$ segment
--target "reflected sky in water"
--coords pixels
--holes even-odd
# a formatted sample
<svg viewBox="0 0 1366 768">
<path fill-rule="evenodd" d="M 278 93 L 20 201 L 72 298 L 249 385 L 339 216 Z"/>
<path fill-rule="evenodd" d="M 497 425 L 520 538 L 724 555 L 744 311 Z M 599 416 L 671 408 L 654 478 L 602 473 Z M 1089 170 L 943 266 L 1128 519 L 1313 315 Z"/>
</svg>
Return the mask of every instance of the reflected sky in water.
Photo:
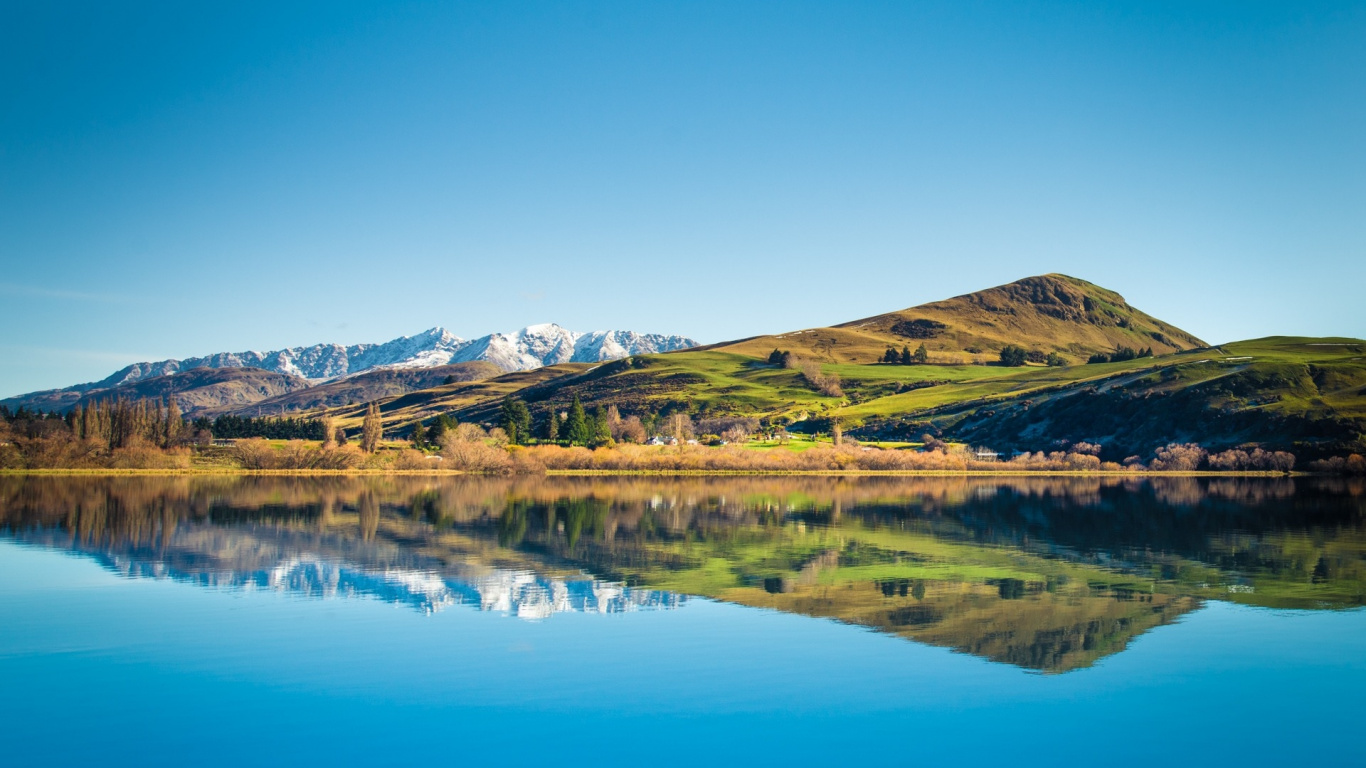
<svg viewBox="0 0 1366 768">
<path fill-rule="evenodd" d="M 1132 766 L 1157 759 L 1266 765 L 1309 759 L 1353 761 L 1366 667 L 1366 613 L 1362 613 L 1363 495 L 1355 485 L 1300 481 L 1137 483 L 1078 481 L 721 479 L 647 481 L 219 478 L 21 479 L 0 477 L 0 673 L 7 682 L 3 710 L 13 764 L 296 764 L 301 762 L 565 764 L 808 764 L 861 761 L 896 764 L 1044 764 L 1087 759 Z"/>
</svg>

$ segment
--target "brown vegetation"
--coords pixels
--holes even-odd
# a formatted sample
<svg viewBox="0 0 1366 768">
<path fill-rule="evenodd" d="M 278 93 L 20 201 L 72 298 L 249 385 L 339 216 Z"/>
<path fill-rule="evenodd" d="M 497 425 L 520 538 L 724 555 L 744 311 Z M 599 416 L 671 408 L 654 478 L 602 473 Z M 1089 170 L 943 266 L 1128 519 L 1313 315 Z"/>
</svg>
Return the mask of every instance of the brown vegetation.
<svg viewBox="0 0 1366 768">
<path fill-rule="evenodd" d="M 317 469 L 324 470 L 340 470 L 360 468 L 366 463 L 366 455 L 353 446 L 332 447 L 311 445 L 299 440 L 292 440 L 277 449 L 264 439 L 254 438 L 238 441 L 233 447 L 232 456 L 242 468 L 252 470 L 282 469 L 301 470 Z"/>
</svg>

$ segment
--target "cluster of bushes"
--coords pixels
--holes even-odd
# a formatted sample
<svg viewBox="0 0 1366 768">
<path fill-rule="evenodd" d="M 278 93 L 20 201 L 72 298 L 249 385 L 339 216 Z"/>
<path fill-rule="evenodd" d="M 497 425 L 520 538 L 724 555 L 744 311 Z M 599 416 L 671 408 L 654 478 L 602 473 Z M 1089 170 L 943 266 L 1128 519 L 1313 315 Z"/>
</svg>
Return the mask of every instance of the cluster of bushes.
<svg viewBox="0 0 1366 768">
<path fill-rule="evenodd" d="M 595 449 L 542 445 L 501 450 L 498 439 L 485 437 L 479 448 L 469 445 L 442 452 L 449 461 L 442 468 L 472 471 L 515 472 L 536 472 L 548 470 L 794 472 L 844 470 L 881 471 L 940 471 L 1105 472 L 1138 471 L 1183 472 L 1207 469 L 1218 471 L 1291 471 L 1296 457 L 1284 452 L 1234 450 L 1210 454 L 1194 444 L 1173 444 L 1159 449 L 1153 459 L 1146 464 L 1136 456 L 1121 463 L 1100 460 L 1098 446 L 1081 443 L 1065 451 L 1025 452 L 1003 461 L 979 460 L 973 451 L 933 441 L 925 451 L 885 450 L 853 444 L 816 446 L 805 451 L 759 451 L 730 446 L 715 448 L 690 445 L 664 448 L 626 444 Z M 1358 457 L 1314 467 L 1326 471 L 1362 471 L 1366 461 Z"/>
<path fill-rule="evenodd" d="M 366 465 L 368 455 L 355 446 L 347 445 L 336 447 L 316 445 L 299 440 L 292 440 L 277 448 L 262 438 L 254 437 L 240 440 L 234 444 L 231 450 L 231 456 L 243 469 L 254 470 L 283 469 L 308 470 L 314 469 L 329 470 L 357 469 Z"/>
<path fill-rule="evenodd" d="M 818 362 L 804 359 L 789 351 L 782 351 L 774 349 L 768 359 L 768 363 L 779 365 L 784 368 L 798 370 L 804 381 L 816 391 L 823 395 L 831 397 L 842 397 L 844 393 L 841 386 L 839 376 L 833 373 L 823 373 Z"/>
<path fill-rule="evenodd" d="M 599 447 L 545 445 L 508 447 L 501 429 L 488 433 L 472 425 L 462 425 L 462 431 L 443 446 L 443 468 L 487 472 L 536 472 L 549 470 L 796 472 L 840 470 L 885 471 L 938 471 L 1105 472 L 1138 471 L 1183 472 L 1203 470 L 1288 472 L 1295 466 L 1295 457 L 1287 452 L 1237 449 L 1211 454 L 1196 444 L 1172 444 L 1162 447 L 1147 464 L 1135 455 L 1121 463 L 1100 460 L 1100 445 L 1080 442 L 1065 450 L 1020 453 L 1005 461 L 979 460 L 977 451 L 927 437 L 922 451 L 890 450 L 861 446 L 851 440 L 844 444 L 819 445 L 802 452 L 777 450 L 759 451 L 733 446 L 710 448 L 697 445 L 658 447 L 623 444 Z M 752 426 L 738 420 L 728 428 L 740 433 Z M 1348 466 L 1360 468 L 1363 461 L 1359 456 Z"/>
<path fill-rule="evenodd" d="M 1046 353 L 1040 350 L 1028 350 L 1016 345 L 1006 345 L 999 353 L 1000 364 L 1009 367 L 1016 367 L 1023 366 L 1027 362 L 1039 364 L 1045 364 L 1051 367 L 1061 367 L 1069 364 L 1068 360 L 1055 351 Z"/>
<path fill-rule="evenodd" d="M 966 449 L 946 447 L 927 451 L 884 450 L 852 444 L 816 446 L 801 452 L 781 450 L 759 451 L 733 446 L 711 448 L 695 445 L 656 447 L 625 444 L 594 449 L 545 445 L 499 449 L 496 438 L 488 437 L 476 444 L 452 445 L 443 450 L 443 468 L 469 471 L 531 473 L 553 470 L 583 470 L 661 472 L 710 472 L 919 471 L 1005 470 L 1010 471 L 1072 471 L 1121 470 L 1120 464 L 1104 464 L 1094 455 L 1075 452 L 1058 452 L 1020 455 L 1006 462 L 979 461 Z"/>
<path fill-rule="evenodd" d="M 922 342 L 913 353 L 908 346 L 904 346 L 899 353 L 894 347 L 889 346 L 881 359 L 883 363 L 907 365 L 916 364 L 924 364 L 928 362 L 928 350 Z"/>
<path fill-rule="evenodd" d="M 1093 364 L 1128 361 L 1140 358 L 1153 357 L 1153 352 L 1151 347 L 1138 350 L 1125 346 L 1120 346 L 1112 353 L 1099 353 L 1091 355 L 1088 359 L 1088 364 Z"/>
<path fill-rule="evenodd" d="M 356 469 L 402 471 L 438 469 L 442 466 L 439 461 L 418 450 L 410 449 L 367 452 L 353 444 L 334 445 L 330 443 L 317 444 L 293 439 L 282 445 L 274 445 L 263 438 L 248 438 L 234 443 L 229 455 L 241 468 L 251 470 L 352 470 Z"/>
<path fill-rule="evenodd" d="M 1266 451 L 1258 447 L 1250 451 L 1234 449 L 1212 454 L 1197 444 L 1191 443 L 1173 443 L 1157 450 L 1155 456 L 1147 465 L 1148 469 L 1156 471 L 1194 471 L 1206 469 L 1216 471 L 1263 471 L 1290 472 L 1294 467 L 1296 459 L 1292 453 L 1278 451 Z M 1142 464 L 1137 456 L 1125 460 L 1125 465 Z"/>
<path fill-rule="evenodd" d="M 1337 474 L 1366 475 L 1366 458 L 1354 453 L 1347 456 L 1338 456 L 1316 461 L 1310 463 L 1309 468 L 1315 471 Z"/>
</svg>

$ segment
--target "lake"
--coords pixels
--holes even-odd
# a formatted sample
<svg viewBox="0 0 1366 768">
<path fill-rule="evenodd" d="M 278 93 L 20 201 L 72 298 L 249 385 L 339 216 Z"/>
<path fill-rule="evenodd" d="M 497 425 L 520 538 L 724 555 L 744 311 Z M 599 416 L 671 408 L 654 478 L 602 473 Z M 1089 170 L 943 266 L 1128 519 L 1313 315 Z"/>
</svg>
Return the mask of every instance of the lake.
<svg viewBox="0 0 1366 768">
<path fill-rule="evenodd" d="M 0 476 L 0 671 L 5 765 L 413 765 L 943 765 L 1362 764 L 1359 729 L 1366 708 L 1366 485 L 1325 478 L 872 478 L 34 477 Z"/>
</svg>

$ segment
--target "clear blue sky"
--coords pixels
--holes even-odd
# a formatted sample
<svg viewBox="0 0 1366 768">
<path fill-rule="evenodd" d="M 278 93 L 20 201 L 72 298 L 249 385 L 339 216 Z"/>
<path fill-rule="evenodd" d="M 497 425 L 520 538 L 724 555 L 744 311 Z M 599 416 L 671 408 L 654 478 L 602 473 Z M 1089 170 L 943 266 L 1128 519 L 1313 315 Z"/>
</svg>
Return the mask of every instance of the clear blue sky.
<svg viewBox="0 0 1366 768">
<path fill-rule="evenodd" d="M 615 328 L 686 334 L 705 342 L 845 321 L 1046 272 L 1066 272 L 1118 290 L 1137 306 L 1214 342 L 1279 333 L 1366 336 L 1366 3 L 921 3 L 247 3 L 216 3 L 3 3 L 0 16 L 0 396 L 101 378 L 129 361 L 323 342 L 380 341 L 440 324 L 465 337 L 549 320 L 580 330 Z"/>
</svg>

